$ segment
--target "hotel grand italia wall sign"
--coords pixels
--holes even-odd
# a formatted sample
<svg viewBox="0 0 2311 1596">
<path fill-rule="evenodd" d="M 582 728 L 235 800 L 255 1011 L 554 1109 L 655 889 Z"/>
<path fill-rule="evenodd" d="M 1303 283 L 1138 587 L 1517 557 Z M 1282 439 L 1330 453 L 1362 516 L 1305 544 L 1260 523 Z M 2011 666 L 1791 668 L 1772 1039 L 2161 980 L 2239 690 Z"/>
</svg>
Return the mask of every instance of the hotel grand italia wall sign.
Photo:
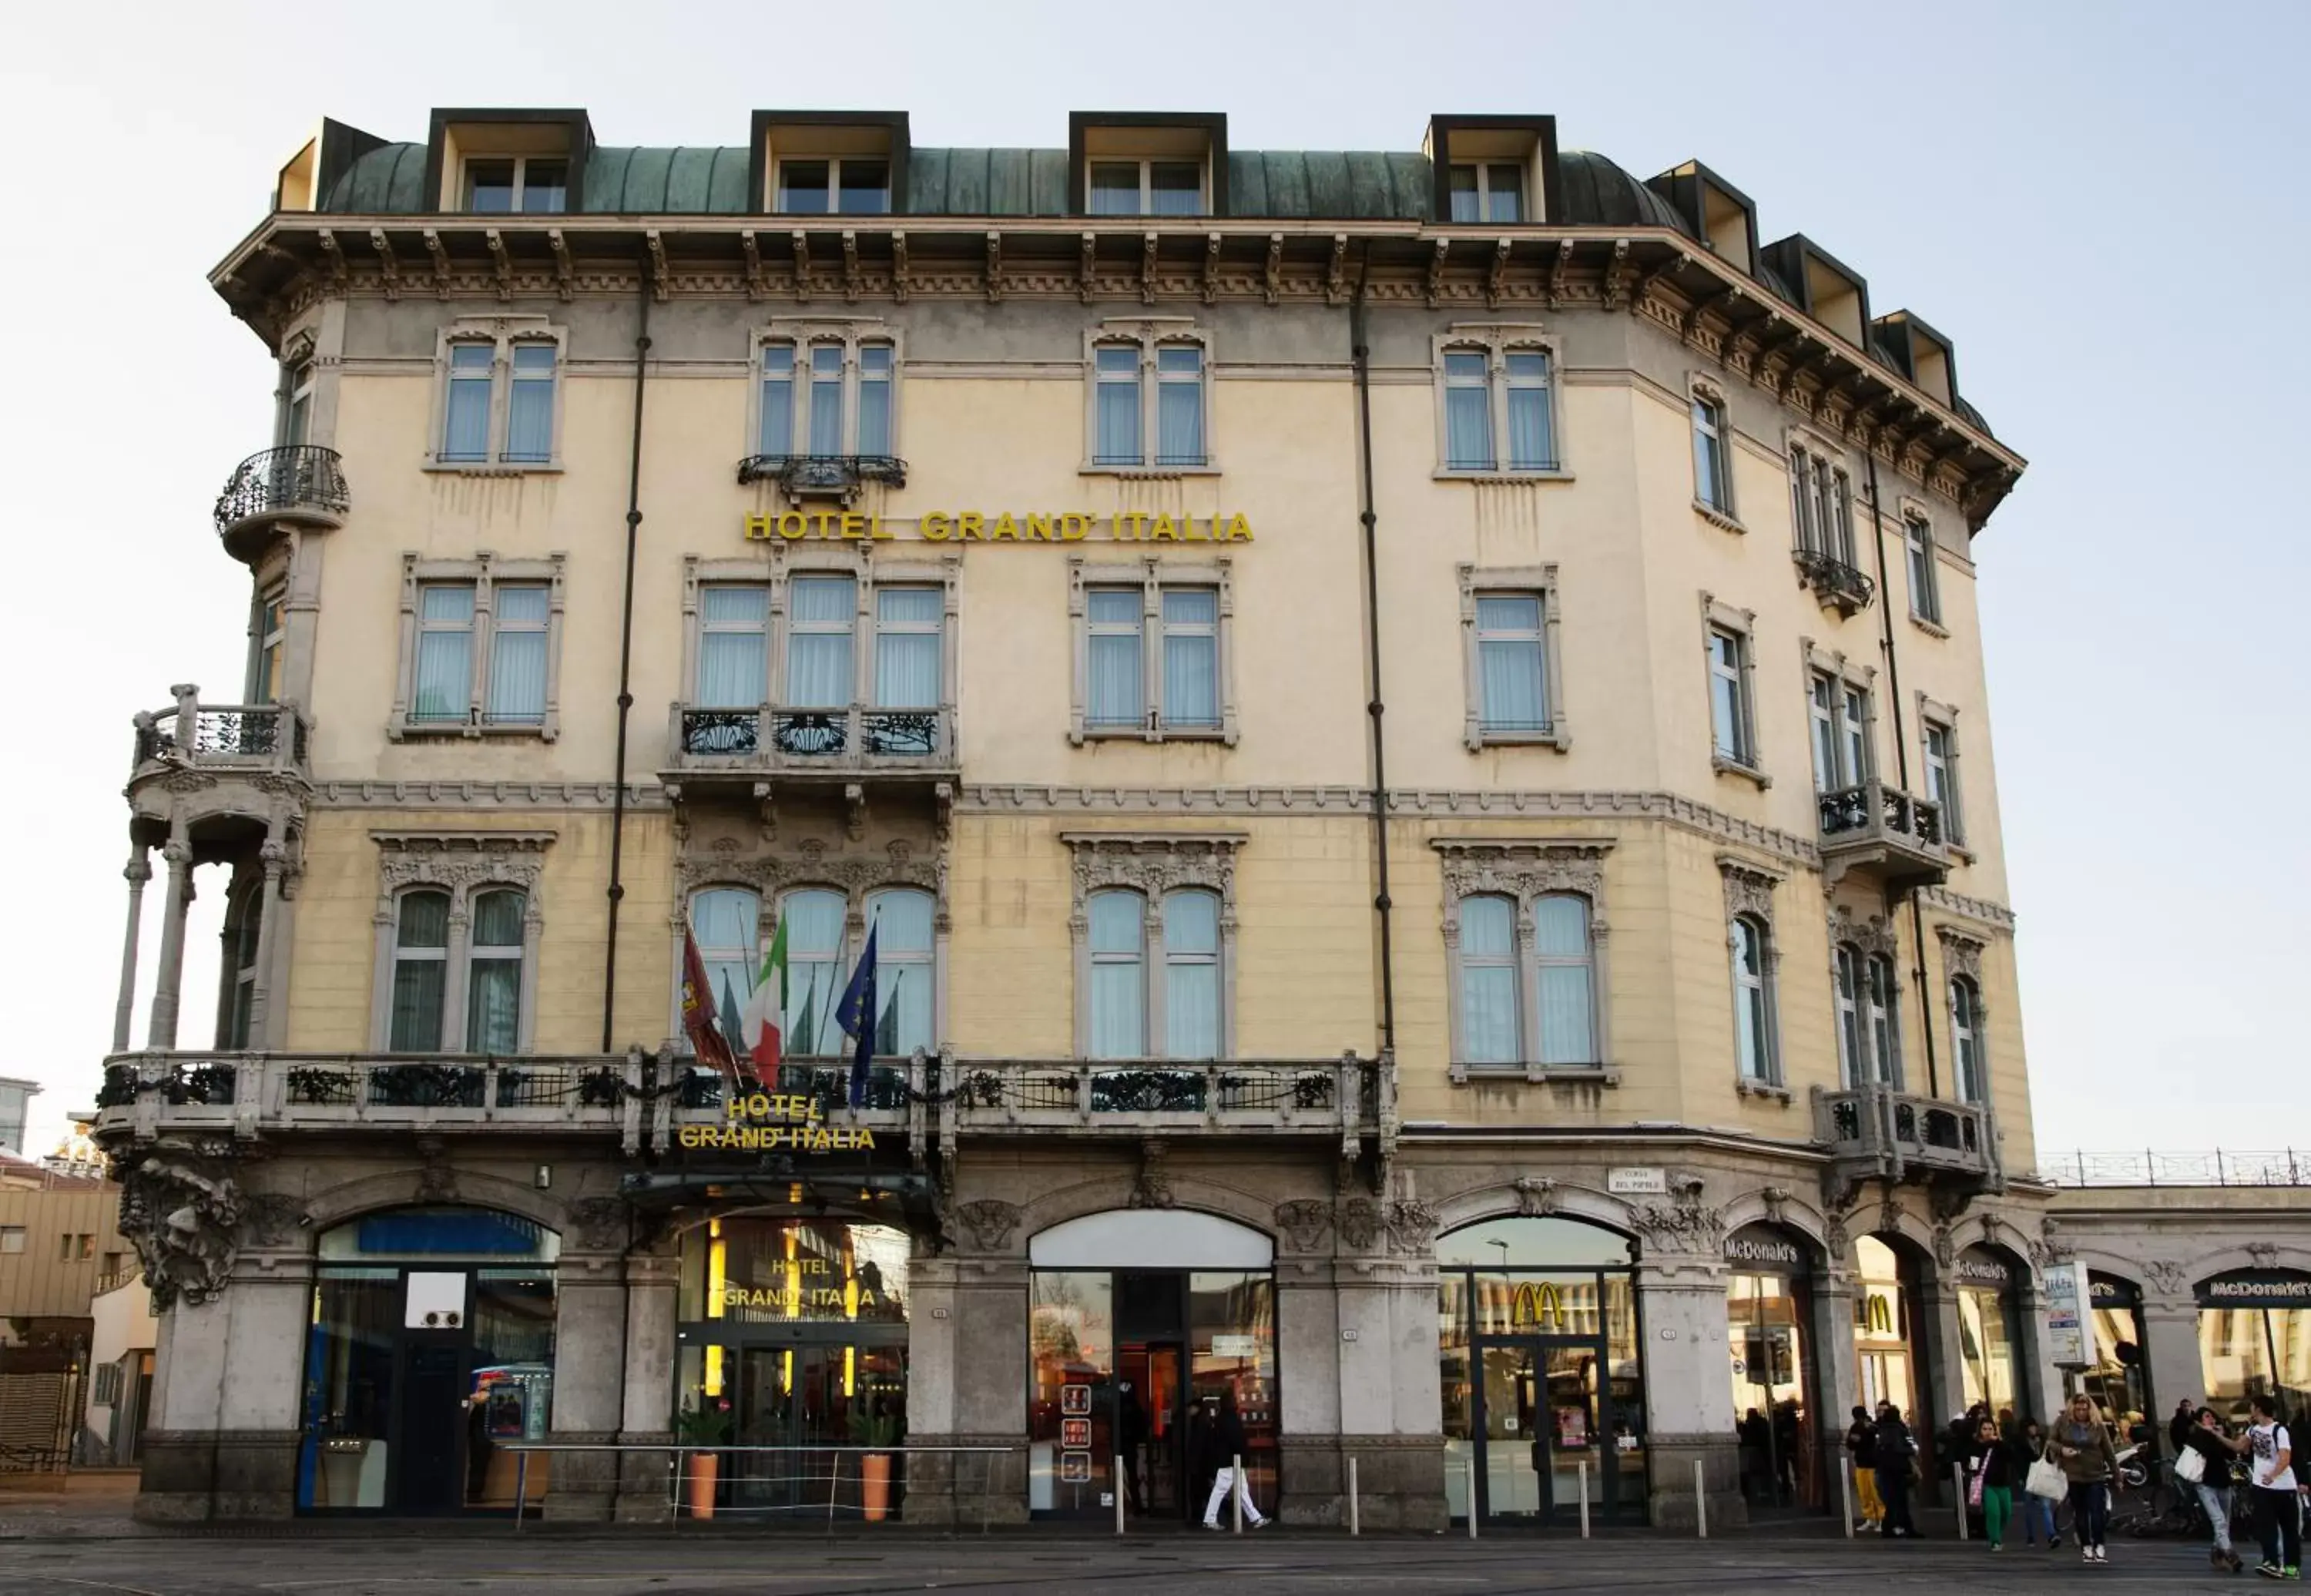
<svg viewBox="0 0 2311 1596">
<path fill-rule="evenodd" d="M 1241 513 L 1202 516 L 1131 511 L 1105 515 L 1069 511 L 927 511 L 911 520 L 848 510 L 818 509 L 746 515 L 743 532 L 747 542 L 804 541 L 1072 544 L 1086 541 L 1199 544 L 1251 542 L 1255 536 L 1247 517 Z"/>
</svg>

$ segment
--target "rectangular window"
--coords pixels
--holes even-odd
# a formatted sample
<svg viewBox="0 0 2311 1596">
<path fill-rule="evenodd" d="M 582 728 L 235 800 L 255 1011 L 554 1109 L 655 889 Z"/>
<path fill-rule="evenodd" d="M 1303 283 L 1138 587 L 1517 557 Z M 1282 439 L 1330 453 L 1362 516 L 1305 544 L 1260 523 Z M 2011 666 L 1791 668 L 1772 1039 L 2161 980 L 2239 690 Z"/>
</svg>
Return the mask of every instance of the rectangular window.
<svg viewBox="0 0 2311 1596">
<path fill-rule="evenodd" d="M 1844 784 L 1840 780 L 1839 745 L 1837 731 L 1837 687 L 1835 679 L 1826 673 L 1812 673 L 1810 681 L 1810 709 L 1813 763 L 1817 792 L 1831 792 Z"/>
<path fill-rule="evenodd" d="M 450 900 L 449 893 L 427 890 L 406 893 L 400 900 L 393 956 L 393 981 L 388 1045 L 391 1051 L 435 1052 L 442 1047 Z"/>
<path fill-rule="evenodd" d="M 1095 440 L 1093 462 L 1097 465 L 1138 466 L 1144 459 L 1140 404 L 1140 351 L 1135 346 L 1108 345 L 1095 351 Z"/>
<path fill-rule="evenodd" d="M 1923 722 L 1924 759 L 1927 797 L 1940 807 L 1944 839 L 1951 842 L 1962 842 L 1964 833 L 1962 812 L 1957 776 L 1958 754 L 1953 728 L 1929 720 Z"/>
<path fill-rule="evenodd" d="M 1829 541 L 1827 551 L 1834 558 L 1849 566 L 1855 566 L 1856 558 L 1853 535 L 1850 478 L 1842 468 L 1827 471 L 1826 486 Z"/>
<path fill-rule="evenodd" d="M 1461 978 L 1461 1047 L 1468 1065 L 1513 1064 L 1522 1061 L 1515 932 L 1515 906 L 1509 897 L 1481 895 L 1464 898 L 1460 906 L 1460 946 Z"/>
<path fill-rule="evenodd" d="M 847 157 L 839 159 L 781 160 L 778 167 L 778 211 L 799 214 L 885 214 L 891 210 L 890 161 L 885 157 Z"/>
<path fill-rule="evenodd" d="M 1087 898 L 1087 948 L 1090 964 L 1090 1057 L 1096 1059 L 1133 1059 L 1147 1055 L 1145 950 L 1146 902 L 1136 891 L 1110 890 L 1094 893 Z"/>
<path fill-rule="evenodd" d="M 1447 468 L 1454 470 L 1490 470 L 1496 464 L 1492 436 L 1488 357 L 1480 352 L 1447 353 L 1444 357 Z"/>
<path fill-rule="evenodd" d="M 1147 214 L 1161 216 L 1193 216 L 1202 214 L 1200 165 L 1192 161 L 1158 161 L 1147 162 L 1148 200 Z"/>
<path fill-rule="evenodd" d="M 1544 599 L 1540 595 L 1480 595 L 1476 601 L 1480 728 L 1488 732 L 1537 732 L 1549 729 L 1543 630 Z"/>
<path fill-rule="evenodd" d="M 22 1225 L 0 1226 L 0 1254 L 22 1254 L 25 1249 L 26 1230 Z"/>
<path fill-rule="evenodd" d="M 553 458 L 554 409 L 557 346 L 550 343 L 518 343 L 512 348 L 506 460 L 518 463 L 547 463 Z"/>
<path fill-rule="evenodd" d="M 515 209 L 517 161 L 508 159 L 475 160 L 466 162 L 465 210 L 487 214 L 511 214 Z"/>
<path fill-rule="evenodd" d="M 493 344 L 484 343 L 458 343 L 450 345 L 443 440 L 440 458 L 446 462 L 484 462 L 488 458 L 491 403 L 495 356 Z"/>
<path fill-rule="evenodd" d="M 1192 161 L 1164 160 L 1094 161 L 1089 164 L 1086 200 L 1089 214 L 1121 216 L 1196 216 L 1203 214 L 1201 163 Z"/>
<path fill-rule="evenodd" d="M 798 577 L 790 585 L 785 703 L 791 708 L 847 708 L 852 698 L 853 630 L 857 616 L 855 580 L 849 577 Z"/>
<path fill-rule="evenodd" d="M 1194 344 L 1159 347 L 1156 357 L 1158 441 L 1156 464 L 1160 467 L 1200 467 L 1206 464 L 1203 433 L 1203 352 Z"/>
<path fill-rule="evenodd" d="M 768 592 L 763 587 L 751 586 L 708 586 L 700 591 L 700 644 L 695 697 L 700 708 L 753 709 L 761 706 L 767 693 Z"/>
<path fill-rule="evenodd" d="M 1869 737 L 1870 703 L 1867 691 L 1846 684 L 1841 693 L 1841 745 L 1844 762 L 1843 774 L 1847 785 L 1857 785 L 1869 780 L 1872 771 Z"/>
<path fill-rule="evenodd" d="M 879 588 L 876 591 L 876 668 L 875 689 L 877 708 L 934 710 L 941 703 L 944 597 L 939 588 Z"/>
<path fill-rule="evenodd" d="M 1696 490 L 1696 497 L 1703 503 L 1723 513 L 1731 513 L 1730 481 L 1724 443 L 1724 421 L 1720 406 L 1698 397 L 1692 401 Z"/>
<path fill-rule="evenodd" d="M 1196 729 L 1217 728 L 1221 723 L 1218 687 L 1218 595 L 1214 589 L 1166 588 L 1160 594 L 1163 632 L 1163 721 L 1165 728 Z"/>
<path fill-rule="evenodd" d="M 302 445 L 308 441 L 314 383 L 314 367 L 311 362 L 302 362 L 288 373 L 287 387 L 288 399 L 283 423 L 283 444 L 288 446 Z"/>
<path fill-rule="evenodd" d="M 794 439 L 794 381 L 795 349 L 790 344 L 771 343 L 763 347 L 758 451 L 763 455 L 782 458 L 792 450 Z"/>
<path fill-rule="evenodd" d="M 1086 595 L 1088 627 L 1088 690 L 1086 720 L 1090 727 L 1105 728 L 1138 728 L 1144 724 L 1143 597 L 1138 589 L 1094 589 Z"/>
<path fill-rule="evenodd" d="M 1750 718 L 1746 679 L 1747 639 L 1729 628 L 1712 626 L 1708 638 L 1714 742 L 1717 756 L 1749 769 L 1756 766 L 1755 741 Z"/>
<path fill-rule="evenodd" d="M 1540 1064 L 1580 1067 L 1599 1062 L 1594 1035 L 1594 985 L 1588 900 L 1569 894 L 1550 894 L 1539 898 L 1533 908 Z"/>
<path fill-rule="evenodd" d="M 1511 353 L 1505 357 L 1510 467 L 1513 470 L 1555 470 L 1548 356 L 1542 352 Z"/>
<path fill-rule="evenodd" d="M 264 596 L 260 602 L 257 622 L 257 644 L 251 674 L 249 702 L 257 704 L 276 703 L 282 688 L 283 652 L 285 640 L 284 596 L 277 589 Z"/>
<path fill-rule="evenodd" d="M 819 344 L 810 346 L 809 454 L 819 456 L 840 456 L 843 451 L 843 350 L 840 344 Z"/>
<path fill-rule="evenodd" d="M 1921 517 L 1912 516 L 1905 519 L 1905 534 L 1911 613 L 1914 617 L 1937 624 L 1942 620 L 1938 589 L 1938 565 L 1931 525 Z"/>
<path fill-rule="evenodd" d="M 826 161 L 783 161 L 779 163 L 778 210 L 788 214 L 823 214 L 832 211 L 831 170 L 833 163 Z"/>
<path fill-rule="evenodd" d="M 540 585 L 506 585 L 493 589 L 493 623 L 486 719 L 498 724 L 542 724 L 545 717 L 549 589 Z"/>
<path fill-rule="evenodd" d="M 1219 959 L 1219 896 L 1200 888 L 1170 892 L 1164 897 L 1165 1055 L 1182 1060 L 1212 1060 L 1223 1053 Z"/>
<path fill-rule="evenodd" d="M 559 214 L 567 209 L 568 161 L 561 157 L 520 156 L 470 159 L 465 164 L 464 208 L 475 214 Z"/>
<path fill-rule="evenodd" d="M 856 451 L 860 456 L 890 456 L 893 452 L 893 382 L 894 351 L 890 344 L 871 344 L 859 346 L 859 408 Z"/>
<path fill-rule="evenodd" d="M 1092 215 L 1135 215 L 1139 214 L 1139 170 L 1137 162 L 1119 161 L 1094 161 L 1090 167 L 1088 208 Z"/>
<path fill-rule="evenodd" d="M 520 212 L 528 214 L 562 214 L 567 208 L 568 165 L 567 161 L 528 158 L 522 163 Z"/>
<path fill-rule="evenodd" d="M 1513 162 L 1452 163 L 1448 171 L 1450 220 L 1456 222 L 1479 222 L 1521 223 L 1524 219 L 1522 167 Z"/>
<path fill-rule="evenodd" d="M 417 722 L 462 722 L 470 718 L 473 657 L 474 589 L 469 585 L 440 584 L 423 587 L 419 597 L 414 689 L 409 719 Z"/>
</svg>

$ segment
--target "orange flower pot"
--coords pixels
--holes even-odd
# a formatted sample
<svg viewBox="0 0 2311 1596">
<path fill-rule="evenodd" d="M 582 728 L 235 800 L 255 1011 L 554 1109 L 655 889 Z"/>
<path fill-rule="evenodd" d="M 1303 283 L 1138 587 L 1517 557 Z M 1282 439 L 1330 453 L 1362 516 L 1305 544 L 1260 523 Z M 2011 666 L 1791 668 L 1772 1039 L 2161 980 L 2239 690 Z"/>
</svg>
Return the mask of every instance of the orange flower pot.
<svg viewBox="0 0 2311 1596">
<path fill-rule="evenodd" d="M 885 1453 L 868 1453 L 862 1456 L 860 1467 L 863 1511 L 864 1519 L 870 1522 L 879 1522 L 886 1518 L 889 1509 L 891 1456 Z"/>
<path fill-rule="evenodd" d="M 715 1495 L 719 1474 L 719 1455 L 711 1453 L 693 1453 L 686 1461 L 687 1501 L 693 1519 L 711 1519 L 714 1515 Z"/>
</svg>

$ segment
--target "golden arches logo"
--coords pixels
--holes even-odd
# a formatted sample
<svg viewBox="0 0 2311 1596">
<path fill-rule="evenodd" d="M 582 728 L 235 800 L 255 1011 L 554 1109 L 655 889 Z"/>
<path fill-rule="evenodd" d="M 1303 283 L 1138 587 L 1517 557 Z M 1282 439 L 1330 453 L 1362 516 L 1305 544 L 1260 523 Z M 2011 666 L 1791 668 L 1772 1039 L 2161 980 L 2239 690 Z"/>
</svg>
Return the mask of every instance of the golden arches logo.
<svg viewBox="0 0 2311 1596">
<path fill-rule="evenodd" d="M 1559 1329 L 1565 1328 L 1566 1322 L 1564 1301 L 1560 1287 L 1550 1281 L 1520 1283 L 1511 1302 L 1512 1324 L 1538 1326 L 1551 1324 Z"/>
<path fill-rule="evenodd" d="M 1892 1336 L 1894 1332 L 1892 1308 L 1888 1297 L 1872 1293 L 1866 1296 L 1862 1328 L 1865 1333 Z"/>
</svg>

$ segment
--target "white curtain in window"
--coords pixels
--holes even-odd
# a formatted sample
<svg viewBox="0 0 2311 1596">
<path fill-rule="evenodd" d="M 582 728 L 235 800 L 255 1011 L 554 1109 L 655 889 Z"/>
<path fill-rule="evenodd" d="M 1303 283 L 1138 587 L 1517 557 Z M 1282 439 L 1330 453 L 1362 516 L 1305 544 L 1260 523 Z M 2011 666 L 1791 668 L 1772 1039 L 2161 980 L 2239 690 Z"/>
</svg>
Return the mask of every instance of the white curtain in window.
<svg viewBox="0 0 2311 1596">
<path fill-rule="evenodd" d="M 1980 1018 L 1978 995 L 1967 977 L 1953 977 L 1949 983 L 1954 1049 L 1957 1058 L 1960 1096 L 1966 1102 L 1979 1103 L 1984 1100 L 1980 1045 Z"/>
<path fill-rule="evenodd" d="M 1169 1058 L 1209 1060 L 1222 1052 L 1221 996 L 1219 962 L 1219 899 L 1216 894 L 1201 889 L 1184 889 L 1166 894 L 1163 903 L 1165 969 L 1165 1047 Z"/>
<path fill-rule="evenodd" d="M 944 595 L 934 588 L 883 588 L 876 591 L 876 702 L 880 708 L 933 709 L 940 703 Z"/>
<path fill-rule="evenodd" d="M 542 585 L 496 588 L 493 597 L 495 618 L 487 710 L 488 719 L 497 722 L 536 723 L 544 720 L 546 696 L 548 592 Z"/>
<path fill-rule="evenodd" d="M 760 900 L 754 893 L 742 888 L 714 888 L 693 894 L 690 905 L 691 928 L 707 972 L 711 999 L 719 1015 L 728 1007 L 742 1012 L 759 966 Z"/>
<path fill-rule="evenodd" d="M 472 1053 L 509 1054 L 518 1048 L 525 894 L 511 889 L 482 893 L 473 902 L 470 932 L 471 943 L 466 1050 Z"/>
<path fill-rule="evenodd" d="M 861 346 L 857 452 L 863 456 L 888 456 L 892 451 L 893 350 L 887 345 L 869 345 Z"/>
<path fill-rule="evenodd" d="M 1470 1064 L 1514 1063 L 1521 1059 L 1516 993 L 1514 907 L 1507 898 L 1473 895 L 1461 902 L 1460 940 L 1461 966 L 1463 1061 Z"/>
<path fill-rule="evenodd" d="M 1144 945 L 1145 901 L 1134 891 L 1114 890 L 1092 894 L 1087 903 L 1091 976 L 1089 1056 L 1097 1059 L 1128 1059 L 1146 1056 Z"/>
<path fill-rule="evenodd" d="M 917 1047 L 934 1048 L 934 915 L 932 895 L 916 888 L 879 891 L 868 900 L 868 911 L 876 937 L 878 1006 L 875 1050 L 878 1055 L 895 1058 L 908 1057 Z"/>
<path fill-rule="evenodd" d="M 1117 726 L 1138 725 L 1142 713 L 1143 683 L 1141 646 L 1142 594 L 1137 589 L 1093 590 L 1087 597 L 1087 613 L 1090 627 L 1087 719 L 1093 725 Z"/>
<path fill-rule="evenodd" d="M 766 691 L 767 590 L 760 587 L 707 587 L 701 591 L 701 631 L 697 693 L 698 704 L 713 708 L 754 708 L 763 703 Z"/>
<path fill-rule="evenodd" d="M 842 419 L 843 355 L 840 345 L 816 345 L 811 350 L 811 370 L 809 428 L 810 454 L 833 456 L 842 454 Z"/>
<path fill-rule="evenodd" d="M 1191 347 L 1160 348 L 1157 354 L 1158 410 L 1157 464 L 1164 466 L 1201 466 L 1204 462 L 1201 350 Z"/>
<path fill-rule="evenodd" d="M 1598 1061 L 1593 1034 L 1593 990 L 1588 905 L 1584 900 L 1573 894 L 1550 894 L 1539 899 L 1535 910 L 1535 948 L 1538 960 L 1538 998 L 1540 1034 L 1540 1062 L 1544 1064 L 1591 1064 Z"/>
<path fill-rule="evenodd" d="M 1488 359 L 1482 353 L 1447 353 L 1444 358 L 1448 467 L 1458 469 L 1490 469 L 1494 465 Z"/>
<path fill-rule="evenodd" d="M 440 458 L 447 461 L 480 461 L 487 458 L 491 395 L 494 353 L 492 344 L 454 344 L 449 351 L 450 375 L 448 388 L 443 445 Z"/>
<path fill-rule="evenodd" d="M 1898 1035 L 1896 1025 L 1897 986 L 1893 962 L 1882 955 L 1871 955 L 1867 964 L 1867 990 L 1873 1076 L 1880 1084 L 1899 1086 Z"/>
<path fill-rule="evenodd" d="M 506 458 L 512 461 L 544 462 L 552 458 L 554 390 L 556 347 L 549 344 L 529 343 L 513 346 Z"/>
<path fill-rule="evenodd" d="M 1543 353 L 1509 354 L 1506 362 L 1509 382 L 1507 402 L 1510 462 L 1513 468 L 1529 470 L 1550 469 L 1555 466 L 1548 383 L 1548 358 Z"/>
<path fill-rule="evenodd" d="M 763 347 L 759 452 L 768 456 L 783 457 L 792 453 L 794 446 L 794 349 L 789 344 L 770 344 Z"/>
<path fill-rule="evenodd" d="M 1161 595 L 1164 626 L 1164 712 L 1166 724 L 1181 726 L 1217 726 L 1220 721 L 1217 684 L 1217 593 L 1209 589 L 1166 589 Z"/>
<path fill-rule="evenodd" d="M 1477 602 L 1481 693 L 1480 713 L 1486 727 L 1512 730 L 1542 730 L 1548 725 L 1541 638 L 1541 600 L 1535 597 L 1479 597 Z"/>
<path fill-rule="evenodd" d="M 412 718 L 423 720 L 462 720 L 467 716 L 471 693 L 473 589 L 460 586 L 437 586 L 421 590 L 420 624 Z"/>
<path fill-rule="evenodd" d="M 1096 413 L 1095 462 L 1105 464 L 1139 464 L 1143 458 L 1140 411 L 1139 352 L 1136 347 L 1103 348 L 1096 352 Z"/>
<path fill-rule="evenodd" d="M 789 963 L 786 1047 L 790 1053 L 816 1056 L 841 1052 L 843 1042 L 836 1011 L 849 975 L 842 962 L 847 903 L 843 894 L 830 890 L 810 889 L 789 892 L 780 903 L 788 938 Z"/>
<path fill-rule="evenodd" d="M 1745 916 L 1732 921 L 1732 951 L 1738 1066 L 1744 1079 L 1769 1080 L 1771 1069 L 1767 1051 L 1768 1025 L 1766 999 L 1763 931 Z"/>
<path fill-rule="evenodd" d="M 448 893 L 426 891 L 405 894 L 398 905 L 388 1049 L 395 1051 L 432 1052 L 441 1050 L 449 903 Z"/>
<path fill-rule="evenodd" d="M 797 578 L 789 591 L 790 614 L 786 701 L 789 706 L 825 708 L 848 706 L 851 699 L 852 629 L 856 617 L 856 599 L 853 578 Z"/>
</svg>

